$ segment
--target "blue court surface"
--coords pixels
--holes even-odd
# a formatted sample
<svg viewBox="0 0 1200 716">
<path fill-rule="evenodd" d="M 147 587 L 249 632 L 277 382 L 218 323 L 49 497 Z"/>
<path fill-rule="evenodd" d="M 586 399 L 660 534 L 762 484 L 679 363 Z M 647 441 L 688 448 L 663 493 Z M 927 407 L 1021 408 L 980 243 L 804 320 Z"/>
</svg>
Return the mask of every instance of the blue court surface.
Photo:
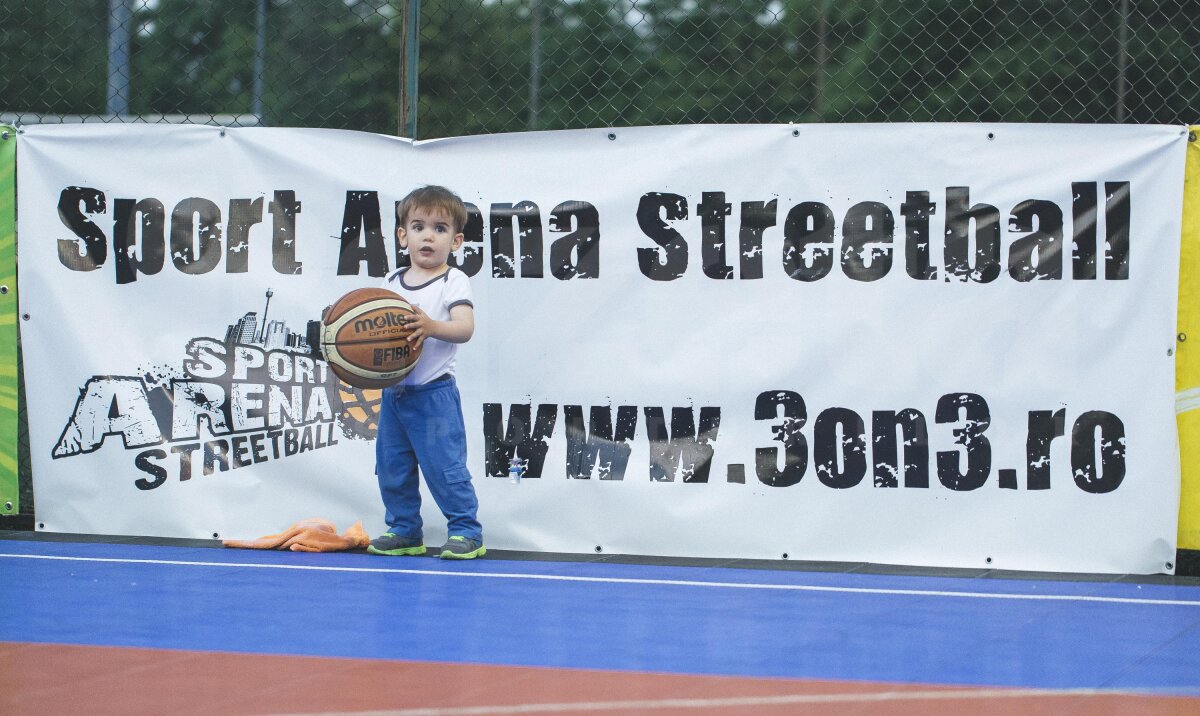
<svg viewBox="0 0 1200 716">
<path fill-rule="evenodd" d="M 899 684 L 1118 692 L 1124 694 L 1200 697 L 1200 579 L 1179 577 L 1058 576 L 1052 578 L 927 570 L 844 568 L 763 563 L 750 568 L 698 561 L 596 559 L 496 553 L 472 562 L 380 557 L 359 553 L 312 554 L 121 542 L 55 540 L 41 535 L 0 539 L 0 642 L 344 658 L 688 675 L 877 682 Z"/>
</svg>

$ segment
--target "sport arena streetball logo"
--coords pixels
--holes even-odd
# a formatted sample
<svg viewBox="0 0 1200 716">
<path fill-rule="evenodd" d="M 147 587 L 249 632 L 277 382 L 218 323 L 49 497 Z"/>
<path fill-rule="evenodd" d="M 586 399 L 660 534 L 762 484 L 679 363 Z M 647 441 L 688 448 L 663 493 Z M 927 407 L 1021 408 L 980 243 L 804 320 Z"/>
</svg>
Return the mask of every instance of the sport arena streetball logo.
<svg viewBox="0 0 1200 716">
<path fill-rule="evenodd" d="M 223 339 L 200 337 L 188 340 L 181 365 L 138 368 L 133 375 L 95 375 L 82 387 L 74 409 L 51 453 L 54 460 L 92 452 L 119 436 L 126 450 L 138 450 L 133 463 L 144 475 L 133 481 L 139 490 L 153 490 L 176 477 L 182 484 L 198 474 L 208 475 L 337 445 L 339 439 L 373 439 L 376 431 L 381 391 L 352 387 L 334 376 L 325 362 L 313 356 L 305 336 L 291 331 L 284 321 L 260 322 L 256 312 L 249 312 L 227 328 Z"/>
</svg>

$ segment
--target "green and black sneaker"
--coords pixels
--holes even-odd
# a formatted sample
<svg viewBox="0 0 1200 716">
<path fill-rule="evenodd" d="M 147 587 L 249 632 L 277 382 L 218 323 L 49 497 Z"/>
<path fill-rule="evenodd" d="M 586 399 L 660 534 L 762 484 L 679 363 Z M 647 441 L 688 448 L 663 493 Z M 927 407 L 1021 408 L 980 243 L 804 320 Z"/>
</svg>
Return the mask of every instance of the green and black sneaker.
<svg viewBox="0 0 1200 716">
<path fill-rule="evenodd" d="M 378 555 L 395 556 L 422 555 L 426 554 L 426 548 L 421 539 L 401 537 L 389 532 L 371 541 L 367 549 L 369 553 Z"/>
<path fill-rule="evenodd" d="M 465 560 L 485 556 L 486 549 L 481 542 L 462 536 L 450 536 L 445 545 L 441 549 L 440 558 Z"/>
</svg>

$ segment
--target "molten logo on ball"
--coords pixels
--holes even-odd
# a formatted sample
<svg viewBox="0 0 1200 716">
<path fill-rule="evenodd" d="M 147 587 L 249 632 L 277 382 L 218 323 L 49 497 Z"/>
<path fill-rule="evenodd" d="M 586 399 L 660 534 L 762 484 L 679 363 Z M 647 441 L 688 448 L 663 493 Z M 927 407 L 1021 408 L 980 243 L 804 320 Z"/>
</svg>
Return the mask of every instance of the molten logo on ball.
<svg viewBox="0 0 1200 716">
<path fill-rule="evenodd" d="M 391 328 L 404 328 L 404 323 L 403 319 L 412 314 L 410 310 L 407 312 L 388 312 L 382 315 L 377 315 L 372 318 L 362 319 L 355 321 L 353 329 L 355 333 L 371 333 L 378 329 Z"/>
</svg>

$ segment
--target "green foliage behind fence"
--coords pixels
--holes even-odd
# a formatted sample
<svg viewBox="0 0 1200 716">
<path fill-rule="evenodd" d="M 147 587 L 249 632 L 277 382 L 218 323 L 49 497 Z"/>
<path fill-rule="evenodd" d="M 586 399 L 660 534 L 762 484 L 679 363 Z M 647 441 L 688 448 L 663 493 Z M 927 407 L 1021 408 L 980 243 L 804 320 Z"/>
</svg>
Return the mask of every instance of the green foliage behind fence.
<svg viewBox="0 0 1200 716">
<path fill-rule="evenodd" d="M 1200 28 L 1189 0 L 924 0 L 335 0 L 0 0 L 0 54 L 21 58 L 23 71 L 0 78 L 0 110 L 27 124 L 54 115 L 106 116 L 110 79 L 133 116 L 172 115 L 203 122 L 225 114 L 244 124 L 259 112 L 268 125 L 331 127 L 394 133 L 401 123 L 399 100 L 407 10 L 415 2 L 419 11 L 419 47 L 415 49 L 418 137 L 545 129 L 652 124 L 833 121 L 1192 122 L 1200 96 Z M 114 66 L 109 39 L 110 17 L 128 18 L 128 62 Z"/>
</svg>

